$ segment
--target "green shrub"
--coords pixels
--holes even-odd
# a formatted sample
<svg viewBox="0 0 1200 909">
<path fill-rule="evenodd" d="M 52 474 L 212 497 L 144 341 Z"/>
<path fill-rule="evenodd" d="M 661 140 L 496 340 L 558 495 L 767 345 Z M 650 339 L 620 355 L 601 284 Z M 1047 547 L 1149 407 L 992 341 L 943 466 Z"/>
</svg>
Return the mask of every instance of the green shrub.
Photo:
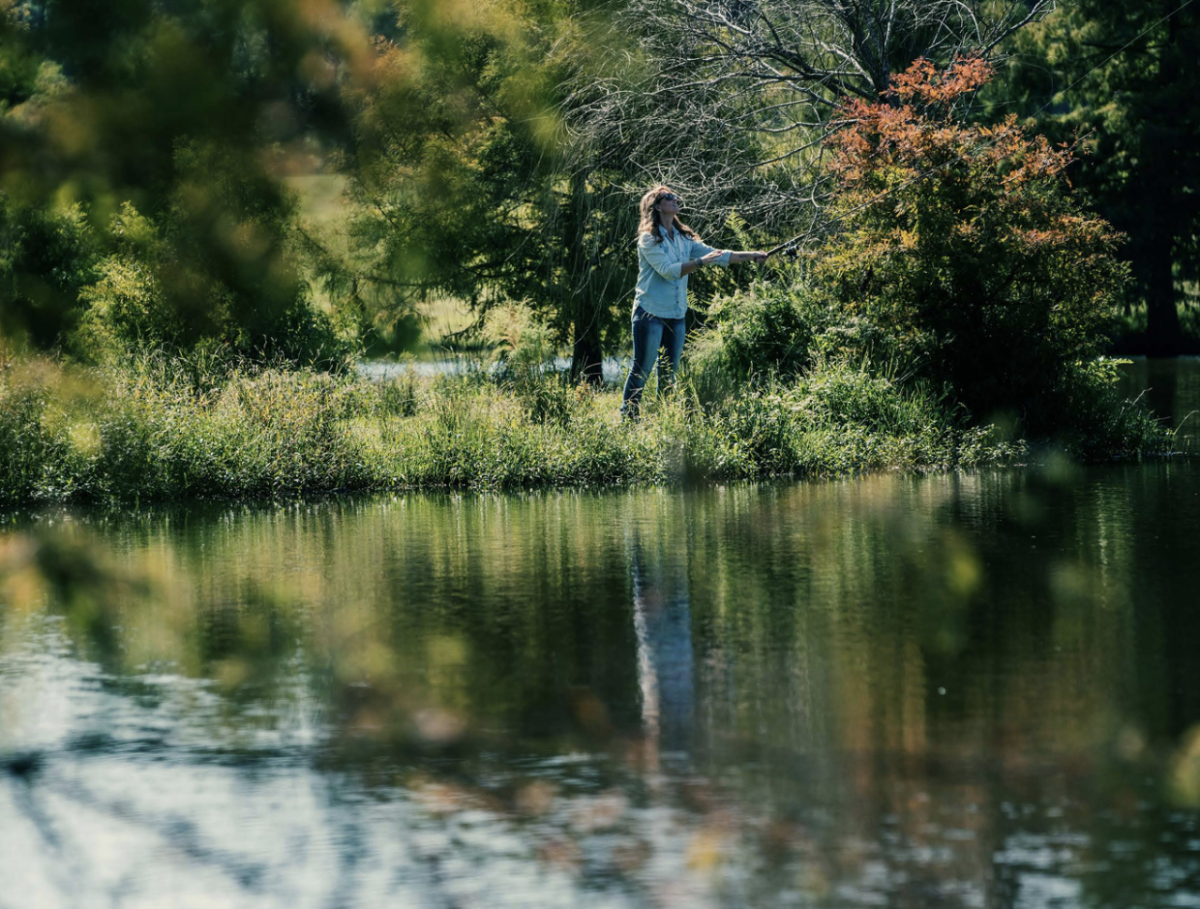
<svg viewBox="0 0 1200 909">
<path fill-rule="evenodd" d="M 410 417 L 415 415 L 418 411 L 421 394 L 420 387 L 415 370 L 411 369 L 411 362 L 410 367 L 396 378 L 382 382 L 380 386 L 379 411 L 383 417 Z"/>
<path fill-rule="evenodd" d="M 758 282 L 748 290 L 716 302 L 709 312 L 709 326 L 689 341 L 688 370 L 699 397 L 706 402 L 718 400 L 744 387 L 746 382 L 777 375 L 794 376 L 811 363 L 815 337 L 819 334 L 827 311 L 818 305 L 803 282 Z"/>
<path fill-rule="evenodd" d="M 987 427 L 969 427 L 942 395 L 919 383 L 902 383 L 842 360 L 821 358 L 799 377 L 769 376 L 720 401 L 705 403 L 685 380 L 674 394 L 648 400 L 639 423 L 622 422 L 617 415 L 619 392 L 569 389 L 554 420 L 530 411 L 530 390 L 517 394 L 510 378 L 493 378 L 485 372 L 383 383 L 303 369 L 280 369 L 216 358 L 208 364 L 146 351 L 126 362 L 82 369 L 37 360 L 0 369 L 0 503 L 8 506 L 28 502 L 142 502 L 196 497 L 275 497 L 349 490 L 396 489 L 514 489 L 535 487 L 697 483 L 783 476 L 821 476 L 881 468 L 928 469 L 1020 462 L 1028 451 Z M 1072 391 L 1084 425 L 1095 426 L 1084 405 L 1115 415 L 1103 433 L 1077 437 L 1077 450 L 1090 457 L 1162 451 L 1170 438 L 1136 409 L 1116 410 L 1096 394 L 1112 365 L 1082 371 Z M 557 376 L 523 379 L 557 387 Z"/>
<path fill-rule="evenodd" d="M 0 235 L 4 239 L 0 251 L 0 334 L 16 339 L 34 348 L 47 349 L 56 345 L 78 314 L 80 290 L 94 279 L 100 246 L 89 224 L 87 211 L 80 203 L 39 208 L 16 204 L 4 192 L 0 192 Z"/>
<path fill-rule="evenodd" d="M 49 436 L 43 431 L 42 417 L 52 393 L 48 378 L 37 370 L 8 366 L 0 369 L 0 505 L 11 505 L 29 501 L 35 498 L 42 484 L 45 465 L 61 458 L 62 454 Z"/>
<path fill-rule="evenodd" d="M 126 201 L 109 226 L 110 249 L 91 269 L 92 280 L 78 288 L 79 318 L 68 339 L 71 352 L 81 361 L 100 364 L 126 359 L 144 348 L 165 349 L 186 357 L 197 351 L 223 350 L 225 359 L 306 366 L 325 370 L 346 368 L 352 345 L 337 332 L 330 317 L 312 303 L 285 256 L 261 262 L 248 254 L 232 262 L 218 260 L 186 266 L 180 262 L 178 245 L 195 226 L 181 223 L 176 212 L 151 220 Z M 272 229 L 249 219 L 226 238 L 231 250 L 265 241 Z"/>
<path fill-rule="evenodd" d="M 926 382 L 901 383 L 889 376 L 876 374 L 845 362 L 822 361 L 799 380 L 792 395 L 802 400 L 802 405 L 819 425 L 862 427 L 896 435 L 915 435 L 933 430 L 956 428 L 963 420 L 964 414 L 954 412 L 946 392 L 934 393 Z"/>
<path fill-rule="evenodd" d="M 1055 411 L 1066 416 L 1063 433 L 1072 453 L 1082 460 L 1128 459 L 1144 455 L 1169 453 L 1177 448 L 1176 433 L 1167 426 L 1164 420 L 1154 417 L 1140 401 L 1126 400 L 1119 392 L 1120 375 L 1119 368 L 1123 361 L 1105 358 L 1073 364 L 1054 390 L 1056 401 Z"/>
<path fill-rule="evenodd" d="M 896 79 L 889 97 L 878 102 L 854 101 L 845 106 L 845 127 L 831 138 L 831 172 L 839 185 L 831 208 L 837 228 L 812 255 L 809 278 L 837 313 L 836 323 L 848 327 L 846 350 L 951 388 L 954 397 L 984 423 L 998 414 L 1013 415 L 1034 434 L 1050 434 L 1061 426 L 1058 391 L 1078 362 L 1091 360 L 1101 352 L 1107 327 L 1129 271 L 1115 256 L 1120 238 L 1106 222 L 1086 212 L 1073 196 L 1065 175 L 1072 153 L 1026 133 L 1013 117 L 991 128 L 962 124 L 955 118 L 959 103 L 990 78 L 989 65 L 974 59 L 941 71 L 922 60 Z"/>
<path fill-rule="evenodd" d="M 573 390 L 567 377 L 559 374 L 556 364 L 557 348 L 553 334 L 547 326 L 535 320 L 528 311 L 518 307 L 505 307 L 493 313 L 488 324 L 488 334 L 493 345 L 491 374 L 520 402 L 532 422 L 566 425 L 570 416 Z"/>
</svg>

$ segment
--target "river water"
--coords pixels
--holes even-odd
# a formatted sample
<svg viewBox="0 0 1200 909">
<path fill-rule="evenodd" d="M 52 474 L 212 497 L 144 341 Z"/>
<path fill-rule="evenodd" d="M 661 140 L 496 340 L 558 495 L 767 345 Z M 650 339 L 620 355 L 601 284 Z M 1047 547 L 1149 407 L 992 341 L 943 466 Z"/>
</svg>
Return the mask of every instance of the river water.
<svg viewBox="0 0 1200 909">
<path fill-rule="evenodd" d="M 401 496 L 250 507 L 212 504 L 120 514 L 62 510 L 17 516 L 0 537 L 0 907 L 779 907 L 1200 907 L 1200 466 L 1186 460 L 1081 468 L 1051 458 L 1024 470 L 678 491 L 485 497 Z M 1133 365 L 1129 383 L 1177 418 L 1200 396 L 1200 375 L 1187 360 L 1164 373 L 1155 362 Z"/>
</svg>

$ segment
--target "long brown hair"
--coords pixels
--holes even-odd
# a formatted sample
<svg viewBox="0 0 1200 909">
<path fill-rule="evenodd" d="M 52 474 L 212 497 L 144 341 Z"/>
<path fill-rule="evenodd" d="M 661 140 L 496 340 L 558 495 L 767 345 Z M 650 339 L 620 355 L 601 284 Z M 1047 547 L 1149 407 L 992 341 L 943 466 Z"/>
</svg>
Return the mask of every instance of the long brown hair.
<svg viewBox="0 0 1200 909">
<path fill-rule="evenodd" d="M 664 238 L 660 212 L 654 208 L 663 195 L 670 193 L 676 195 L 672 189 L 664 185 L 658 185 L 646 193 L 642 198 L 639 206 L 641 218 L 637 234 L 651 234 L 660 244 Z M 681 222 L 676 215 L 674 222 L 674 229 L 694 240 L 699 240 L 698 235 L 689 227 Z"/>
</svg>

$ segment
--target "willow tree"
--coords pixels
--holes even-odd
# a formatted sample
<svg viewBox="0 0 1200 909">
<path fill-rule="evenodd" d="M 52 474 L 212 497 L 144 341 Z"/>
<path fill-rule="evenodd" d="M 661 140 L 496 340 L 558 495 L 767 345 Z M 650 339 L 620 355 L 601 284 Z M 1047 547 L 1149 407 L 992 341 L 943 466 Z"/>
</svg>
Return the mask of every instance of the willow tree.
<svg viewBox="0 0 1200 909">
<path fill-rule="evenodd" d="M 603 11 L 571 0 L 492 0 L 459 7 L 403 1 L 395 3 L 396 35 L 375 45 L 372 83 L 349 95 L 356 119 L 349 195 L 353 208 L 350 255 L 326 257 L 323 275 L 332 294 L 381 329 L 408 313 L 422 297 L 440 292 L 466 301 L 481 315 L 499 302 L 525 303 L 574 347 L 573 370 L 577 377 L 598 380 L 604 339 L 619 329 L 615 303 L 632 284 L 630 257 L 623 254 L 634 232 L 633 213 L 618 172 L 598 164 L 574 139 L 561 117 L 573 84 L 585 79 L 595 45 L 611 41 Z"/>
</svg>

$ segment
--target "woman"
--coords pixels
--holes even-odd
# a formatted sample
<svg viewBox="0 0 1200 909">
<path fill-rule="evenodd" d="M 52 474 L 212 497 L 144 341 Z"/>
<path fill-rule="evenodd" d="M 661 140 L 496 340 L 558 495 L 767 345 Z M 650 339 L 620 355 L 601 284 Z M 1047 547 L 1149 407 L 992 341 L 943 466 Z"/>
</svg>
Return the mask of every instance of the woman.
<svg viewBox="0 0 1200 909">
<path fill-rule="evenodd" d="M 688 275 L 705 265 L 727 266 L 735 263 L 766 260 L 768 254 L 757 251 L 734 252 L 714 249 L 702 243 L 695 233 L 678 219 L 682 201 L 669 187 L 660 185 L 646 193 L 641 200 L 638 243 L 639 271 L 633 310 L 633 362 L 624 388 L 622 414 L 628 418 L 637 418 L 643 389 L 655 362 L 659 361 L 659 385 L 661 390 L 669 386 L 678 368 L 684 344 Z M 659 348 L 665 348 L 667 361 L 659 360 Z"/>
</svg>

